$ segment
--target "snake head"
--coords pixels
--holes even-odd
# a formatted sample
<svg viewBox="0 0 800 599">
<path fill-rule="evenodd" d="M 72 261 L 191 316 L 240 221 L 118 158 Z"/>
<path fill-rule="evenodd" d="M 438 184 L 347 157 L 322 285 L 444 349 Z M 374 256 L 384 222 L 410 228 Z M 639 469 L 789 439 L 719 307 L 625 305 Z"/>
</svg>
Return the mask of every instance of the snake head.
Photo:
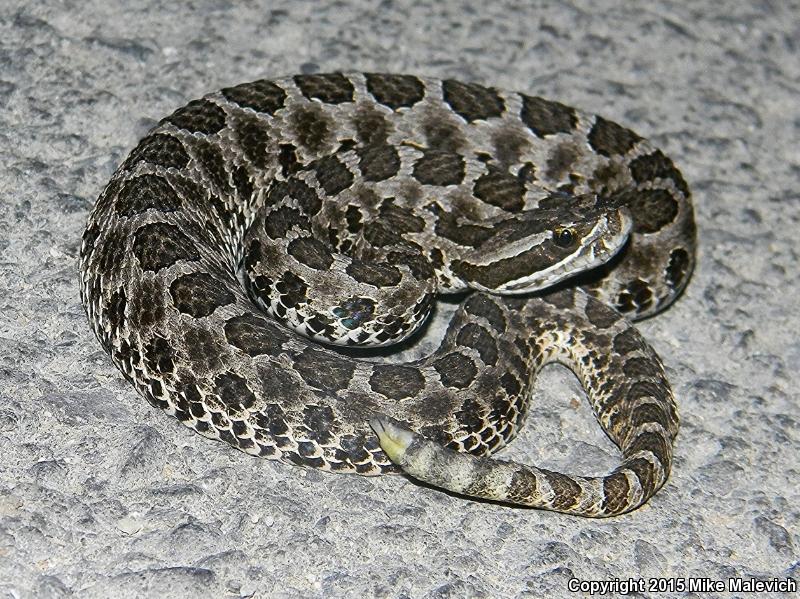
<svg viewBox="0 0 800 599">
<path fill-rule="evenodd" d="M 563 280 L 605 263 L 625 245 L 632 228 L 632 219 L 629 210 L 595 194 L 573 195 L 557 192 L 543 198 L 536 209 L 523 212 L 495 224 L 493 236 L 477 248 L 473 259 L 460 261 L 454 265 L 454 270 L 473 288 L 501 294 L 521 294 L 549 288 Z"/>
</svg>

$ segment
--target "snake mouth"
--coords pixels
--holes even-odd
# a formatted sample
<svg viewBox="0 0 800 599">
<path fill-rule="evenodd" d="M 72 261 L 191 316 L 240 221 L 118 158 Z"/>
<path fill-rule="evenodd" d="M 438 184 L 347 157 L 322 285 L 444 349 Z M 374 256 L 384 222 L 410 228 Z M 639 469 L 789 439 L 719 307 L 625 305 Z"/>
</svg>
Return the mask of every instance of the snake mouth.
<svg viewBox="0 0 800 599">
<path fill-rule="evenodd" d="M 523 294 L 547 289 L 568 278 L 599 266 L 610 260 L 627 242 L 633 227 L 633 219 L 628 209 L 623 207 L 608 213 L 597 221 L 590 231 L 583 236 L 575 250 L 547 267 L 523 277 L 510 281 L 494 290 L 496 293 L 510 295 Z"/>
</svg>

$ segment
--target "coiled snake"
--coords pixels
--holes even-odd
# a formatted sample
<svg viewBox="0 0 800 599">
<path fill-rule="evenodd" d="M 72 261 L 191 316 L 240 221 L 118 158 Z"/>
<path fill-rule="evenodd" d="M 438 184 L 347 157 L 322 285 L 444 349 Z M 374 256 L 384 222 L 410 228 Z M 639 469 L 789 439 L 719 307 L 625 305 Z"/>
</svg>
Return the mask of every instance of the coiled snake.
<svg viewBox="0 0 800 599">
<path fill-rule="evenodd" d="M 151 130 L 114 174 L 91 213 L 81 249 L 82 300 L 95 333 L 117 367 L 152 405 L 164 409 L 205 436 L 220 439 L 250 454 L 330 471 L 369 475 L 400 471 L 457 493 L 586 516 L 608 516 L 631 510 L 650 498 L 668 477 L 679 417 L 659 359 L 625 317 L 649 316 L 669 304 L 684 287 L 694 264 L 695 222 L 686 181 L 666 156 L 630 130 L 556 102 L 469 83 L 401 75 L 336 73 L 257 81 L 227 88 L 181 107 Z M 565 362 L 580 377 L 601 426 L 622 452 L 622 465 L 603 478 L 572 476 L 487 457 L 511 440 L 526 416 L 532 385 L 541 366 L 553 361 Z M 436 294 L 466 292 L 440 347 L 428 357 L 400 365 L 355 358 L 325 345 L 384 345 L 405 339 L 427 318 Z"/>
</svg>

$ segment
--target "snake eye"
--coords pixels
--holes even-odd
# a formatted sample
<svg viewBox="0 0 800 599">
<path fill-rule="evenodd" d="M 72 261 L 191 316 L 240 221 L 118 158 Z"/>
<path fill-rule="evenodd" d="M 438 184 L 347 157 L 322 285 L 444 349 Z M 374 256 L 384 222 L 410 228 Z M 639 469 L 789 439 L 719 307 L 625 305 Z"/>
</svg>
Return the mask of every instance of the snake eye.
<svg viewBox="0 0 800 599">
<path fill-rule="evenodd" d="M 561 229 L 556 229 L 553 233 L 553 238 L 556 245 L 563 248 L 567 248 L 574 244 L 576 237 L 572 229 L 566 228 Z"/>
</svg>

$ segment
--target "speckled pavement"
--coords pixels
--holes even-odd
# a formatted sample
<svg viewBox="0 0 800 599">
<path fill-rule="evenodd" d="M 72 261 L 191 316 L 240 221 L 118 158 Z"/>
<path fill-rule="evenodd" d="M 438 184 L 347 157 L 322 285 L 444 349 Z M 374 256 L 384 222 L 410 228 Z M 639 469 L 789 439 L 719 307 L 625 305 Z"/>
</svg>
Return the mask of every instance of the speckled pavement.
<svg viewBox="0 0 800 599">
<path fill-rule="evenodd" d="M 784 584 L 800 580 L 800 406 L 798 391 L 800 256 L 800 60 L 800 7 L 794 2 L 441 2 L 347 2 L 198 0 L 194 2 L 10 1 L 0 4 L 0 598 L 97 597 L 560 597 L 589 595 L 589 582 L 627 582 L 634 596 L 753 596 L 724 585 L 776 579 Z M 684 297 L 665 314 L 638 325 L 662 357 L 678 399 L 682 421 L 671 479 L 649 504 L 634 513 L 602 522 L 466 500 L 395 477 L 373 479 L 318 473 L 254 458 L 200 437 L 146 404 L 119 375 L 90 332 L 79 298 L 77 275 L 79 241 L 90 207 L 113 170 L 152 124 L 190 99 L 224 86 L 258 78 L 338 69 L 407 72 L 457 78 L 544 95 L 612 118 L 649 137 L 676 161 L 694 191 L 699 229 L 699 265 Z M 577 382 L 567 371 L 553 367 L 541 378 L 526 429 L 501 456 L 587 474 L 599 474 L 615 464 L 616 452 L 594 422 Z M 687 593 L 700 577 L 723 583 L 724 592 Z"/>
</svg>

